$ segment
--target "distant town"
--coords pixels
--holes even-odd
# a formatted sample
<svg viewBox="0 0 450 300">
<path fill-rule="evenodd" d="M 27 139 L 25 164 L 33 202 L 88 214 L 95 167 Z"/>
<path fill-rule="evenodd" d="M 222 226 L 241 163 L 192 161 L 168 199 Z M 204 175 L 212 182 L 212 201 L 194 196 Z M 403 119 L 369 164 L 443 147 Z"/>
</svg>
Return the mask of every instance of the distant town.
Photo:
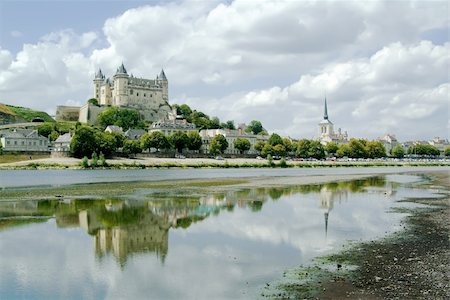
<svg viewBox="0 0 450 300">
<path fill-rule="evenodd" d="M 128 73 L 125 67 L 122 63 L 112 77 L 106 77 L 100 69 L 96 72 L 93 82 L 93 96 L 82 106 L 57 106 L 54 119 L 42 112 L 35 112 L 30 109 L 0 104 L 0 152 L 4 154 L 21 154 L 26 155 L 49 154 L 53 157 L 73 157 L 97 160 L 103 160 L 107 157 L 135 157 L 140 156 L 186 158 L 208 157 L 218 159 L 225 158 L 292 159 L 296 160 L 375 159 L 390 158 L 394 159 L 443 158 L 450 156 L 450 145 L 448 139 L 437 137 L 424 141 L 398 141 L 394 134 L 387 133 L 374 140 L 351 138 L 348 132 L 339 128 L 335 130 L 334 125 L 329 117 L 327 99 L 323 103 L 323 116 L 318 116 L 318 131 L 315 139 L 293 139 L 289 137 L 283 137 L 276 133 L 269 134 L 260 121 L 254 119 L 247 124 L 235 124 L 233 120 L 222 122 L 216 117 L 211 117 L 186 105 L 169 105 L 169 82 L 163 69 L 155 79 L 140 78 Z"/>
</svg>

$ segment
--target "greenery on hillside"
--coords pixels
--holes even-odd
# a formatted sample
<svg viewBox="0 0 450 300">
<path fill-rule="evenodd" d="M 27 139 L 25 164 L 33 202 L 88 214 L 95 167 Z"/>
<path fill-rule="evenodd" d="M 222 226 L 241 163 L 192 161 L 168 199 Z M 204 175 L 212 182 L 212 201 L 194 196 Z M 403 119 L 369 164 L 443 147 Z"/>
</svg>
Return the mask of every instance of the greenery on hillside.
<svg viewBox="0 0 450 300">
<path fill-rule="evenodd" d="M 53 118 L 48 115 L 47 113 L 40 111 L 36 111 L 29 108 L 22 107 L 9 105 L 3 105 L 8 109 L 6 110 L 12 111 L 15 116 L 23 119 L 29 122 L 30 122 L 35 118 L 40 118 L 42 119 L 46 122 L 55 122 Z M 3 113 L 4 108 L 2 104 L 3 109 L 2 111 Z"/>
</svg>

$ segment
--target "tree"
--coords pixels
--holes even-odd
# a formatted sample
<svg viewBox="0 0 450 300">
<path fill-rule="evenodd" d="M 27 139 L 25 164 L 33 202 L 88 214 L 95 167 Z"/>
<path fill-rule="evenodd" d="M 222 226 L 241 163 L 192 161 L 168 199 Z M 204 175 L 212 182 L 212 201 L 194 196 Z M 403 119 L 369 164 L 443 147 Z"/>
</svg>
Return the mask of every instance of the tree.
<svg viewBox="0 0 450 300">
<path fill-rule="evenodd" d="M 339 148 L 338 144 L 334 142 L 329 142 L 325 147 L 325 151 L 329 154 L 336 154 L 336 153 Z"/>
<path fill-rule="evenodd" d="M 60 133 L 56 131 L 52 131 L 50 135 L 48 136 L 49 140 L 53 142 L 54 141 L 60 136 Z"/>
<path fill-rule="evenodd" d="M 189 139 L 186 133 L 181 131 L 178 131 L 169 136 L 169 141 L 177 151 L 178 153 L 182 153 L 183 147 L 184 149 L 187 145 L 189 141 Z"/>
<path fill-rule="evenodd" d="M 134 155 L 142 152 L 142 150 L 140 142 L 137 140 L 126 140 L 123 145 L 123 149 L 122 150 L 125 155 L 130 156 L 134 156 Z"/>
<path fill-rule="evenodd" d="M 350 148 L 350 153 L 349 157 L 354 158 L 366 158 L 367 156 L 366 145 L 366 141 L 364 140 L 358 139 L 352 138 L 348 144 L 348 145 Z"/>
<path fill-rule="evenodd" d="M 3 146 L 1 142 L 0 143 L 0 155 L 3 154 Z"/>
<path fill-rule="evenodd" d="M 325 151 L 323 145 L 319 142 L 321 141 L 312 140 L 309 142 L 308 157 L 309 157 L 317 159 L 321 159 L 325 158 Z"/>
<path fill-rule="evenodd" d="M 277 145 L 273 146 L 273 154 L 277 156 L 285 156 L 286 154 L 286 150 L 284 146 L 285 145 L 279 144 L 275 144 Z"/>
<path fill-rule="evenodd" d="M 371 159 L 377 158 L 386 157 L 386 150 L 383 144 L 379 141 L 368 141 L 365 147 L 368 159 L 369 158 L 373 158 Z"/>
<path fill-rule="evenodd" d="M 297 142 L 296 156 L 302 158 L 308 158 L 309 156 L 310 140 L 304 139 L 302 139 Z"/>
<path fill-rule="evenodd" d="M 257 135 L 257 134 L 261 133 L 264 129 L 261 122 L 257 120 L 252 120 L 248 126 L 247 127 L 246 131 L 248 132 L 252 132 L 252 133 Z"/>
<path fill-rule="evenodd" d="M 405 152 L 403 148 L 400 144 L 396 144 L 391 150 L 391 155 L 394 157 L 399 158 L 403 158 L 405 154 Z"/>
<path fill-rule="evenodd" d="M 96 132 L 93 128 L 86 126 L 81 126 L 76 130 L 71 142 L 70 147 L 71 152 L 73 156 L 80 158 L 84 156 L 89 156 L 95 151 L 97 147 L 97 143 Z"/>
<path fill-rule="evenodd" d="M 188 141 L 187 146 L 189 150 L 199 150 L 203 144 L 202 138 L 201 137 L 198 132 L 194 131 L 190 131 L 187 135 L 188 137 Z"/>
<path fill-rule="evenodd" d="M 190 107 L 186 104 L 183 104 L 178 107 L 177 108 L 177 112 L 178 112 L 186 118 L 188 118 L 192 113 L 192 111 Z"/>
<path fill-rule="evenodd" d="M 115 125 L 121 127 L 125 130 L 127 130 L 130 128 L 141 128 L 145 126 L 144 122 L 141 119 L 141 115 L 137 110 L 131 109 L 123 109 L 116 107 L 110 107 L 98 115 L 97 122 L 103 129 L 110 125 Z"/>
<path fill-rule="evenodd" d="M 99 106 L 98 100 L 95 98 L 90 98 L 87 102 L 90 104 L 97 106 Z"/>
<path fill-rule="evenodd" d="M 256 151 L 261 152 L 266 143 L 260 140 L 256 142 L 254 147 Z"/>
<path fill-rule="evenodd" d="M 113 136 L 115 140 L 115 144 L 116 148 L 122 148 L 124 145 L 125 140 L 126 142 L 126 137 L 120 133 L 118 132 L 112 132 L 109 134 Z"/>
<path fill-rule="evenodd" d="M 269 145 L 271 144 L 267 144 L 269 143 L 265 144 L 261 151 L 261 156 L 266 157 L 271 156 L 274 154 L 273 147 L 273 146 Z"/>
<path fill-rule="evenodd" d="M 339 157 L 350 157 L 351 153 L 351 150 L 348 144 L 341 144 L 336 152 L 336 156 Z"/>
<path fill-rule="evenodd" d="M 422 155 L 431 156 L 435 156 L 440 155 L 440 151 L 434 146 L 429 144 L 416 144 L 418 145 L 413 145 L 409 147 L 408 152 L 408 154 Z"/>
<path fill-rule="evenodd" d="M 217 134 L 212 140 L 210 144 L 210 153 L 214 155 L 218 154 L 222 154 L 228 147 L 228 143 L 226 139 L 222 134 Z"/>
<path fill-rule="evenodd" d="M 283 138 L 282 141 L 287 153 L 293 152 L 295 151 L 295 147 L 291 140 L 292 139 L 287 138 Z"/>
<path fill-rule="evenodd" d="M 235 128 L 236 130 L 235 125 L 233 120 L 228 120 L 227 122 L 222 124 L 222 127 L 226 129 L 235 130 Z"/>
<path fill-rule="evenodd" d="M 210 123 L 209 128 L 212 129 L 219 129 L 220 127 L 220 121 L 218 117 L 213 117 L 210 121 Z"/>
<path fill-rule="evenodd" d="M 245 138 L 242 138 L 238 137 L 234 142 L 234 147 L 239 150 L 242 155 L 245 152 L 243 151 L 247 151 L 250 149 L 251 145 L 249 140 Z"/>
<path fill-rule="evenodd" d="M 449 155 L 450 157 L 450 146 L 447 146 L 444 151 L 444 155 L 448 157 Z"/>
<path fill-rule="evenodd" d="M 107 132 L 103 132 L 97 131 L 96 134 L 96 140 L 97 144 L 96 151 L 98 153 L 102 152 L 106 157 L 110 157 L 117 149 L 116 144 L 116 140 L 113 135 Z"/>
<path fill-rule="evenodd" d="M 43 136 L 45 137 L 49 137 L 49 136 L 54 130 L 54 124 L 52 123 L 46 122 L 44 123 L 38 127 L 38 134 Z"/>
<path fill-rule="evenodd" d="M 283 145 L 283 140 L 280 135 L 279 135 L 275 133 L 274 133 L 269 137 L 268 142 L 269 144 L 273 146 L 280 144 Z"/>
<path fill-rule="evenodd" d="M 155 131 L 149 134 L 148 133 L 144 134 L 141 138 L 141 146 L 143 150 L 151 148 L 156 148 L 158 152 L 161 149 L 166 149 L 170 147 L 170 144 L 167 139 L 165 135 L 159 131 Z"/>
</svg>

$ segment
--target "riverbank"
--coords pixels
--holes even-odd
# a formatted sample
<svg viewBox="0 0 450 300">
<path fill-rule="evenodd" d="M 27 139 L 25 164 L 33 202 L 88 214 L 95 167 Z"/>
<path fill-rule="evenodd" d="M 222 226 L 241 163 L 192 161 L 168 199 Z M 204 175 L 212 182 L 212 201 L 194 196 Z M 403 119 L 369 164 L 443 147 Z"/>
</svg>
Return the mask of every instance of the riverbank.
<svg viewBox="0 0 450 300">
<path fill-rule="evenodd" d="M 114 158 L 106 160 L 106 166 L 100 167 L 96 167 L 96 169 L 127 169 L 166 168 L 252 168 L 275 167 L 295 167 L 299 168 L 320 167 L 369 167 L 373 166 L 388 167 L 417 166 L 450 166 L 450 160 L 422 161 L 380 161 L 376 160 L 370 161 L 286 161 L 285 165 L 282 161 L 273 161 L 271 165 L 267 160 L 263 159 L 239 158 L 233 158 L 220 160 L 207 158 L 188 158 L 184 159 L 176 158 L 137 158 L 133 159 L 127 158 Z M 15 162 L 4 163 L 0 163 L 0 170 L 41 169 L 82 169 L 82 160 L 70 157 L 62 157 L 60 158 L 52 158 L 34 159 Z"/>
<path fill-rule="evenodd" d="M 297 283 L 291 283 L 278 286 L 276 292 L 268 290 L 262 295 L 275 299 L 395 299 L 448 299 L 450 295 L 450 242 L 449 238 L 450 226 L 450 184 L 448 171 L 429 173 L 431 180 L 421 184 L 422 187 L 434 189 L 439 195 L 444 196 L 430 199 L 407 199 L 403 201 L 428 205 L 424 207 L 404 210 L 408 214 L 403 223 L 404 230 L 381 240 L 352 245 L 349 249 L 337 254 L 316 259 L 313 266 L 300 268 L 290 275 L 297 277 Z"/>
</svg>

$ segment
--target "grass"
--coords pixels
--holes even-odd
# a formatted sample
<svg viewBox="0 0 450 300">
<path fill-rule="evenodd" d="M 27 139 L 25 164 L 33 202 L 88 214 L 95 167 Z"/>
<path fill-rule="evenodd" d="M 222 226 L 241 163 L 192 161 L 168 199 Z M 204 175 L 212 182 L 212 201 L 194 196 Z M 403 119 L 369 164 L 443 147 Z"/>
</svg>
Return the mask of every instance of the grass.
<svg viewBox="0 0 450 300">
<path fill-rule="evenodd" d="M 29 108 L 22 107 L 9 105 L 5 105 L 9 111 L 11 111 L 18 117 L 30 122 L 35 118 L 41 118 L 46 122 L 54 122 L 54 119 L 47 114 L 46 112 L 36 111 Z"/>
<path fill-rule="evenodd" d="M 24 161 L 30 160 L 30 155 L 32 158 L 33 159 L 38 159 L 49 158 L 50 154 L 27 155 L 23 154 L 13 154 L 5 153 L 1 155 L 0 156 L 0 163 L 10 163 Z"/>
</svg>

